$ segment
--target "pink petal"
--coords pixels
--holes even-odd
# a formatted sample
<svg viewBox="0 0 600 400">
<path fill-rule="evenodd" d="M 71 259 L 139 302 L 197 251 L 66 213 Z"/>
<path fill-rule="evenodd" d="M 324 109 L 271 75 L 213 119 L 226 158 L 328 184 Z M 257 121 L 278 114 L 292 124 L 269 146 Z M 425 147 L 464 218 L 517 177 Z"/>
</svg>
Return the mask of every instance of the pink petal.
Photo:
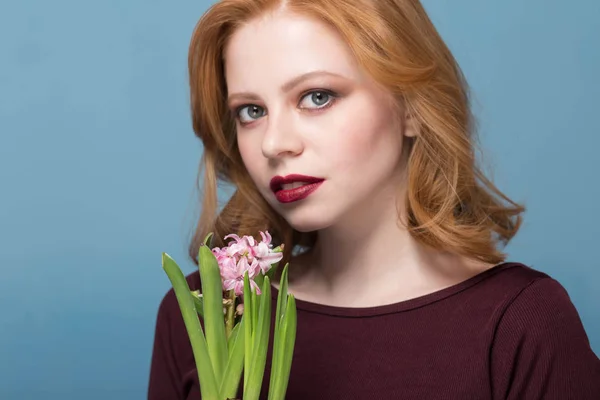
<svg viewBox="0 0 600 400">
<path fill-rule="evenodd" d="M 254 251 L 255 256 L 260 258 L 266 256 L 269 252 L 269 247 L 264 242 L 260 242 L 258 245 L 253 248 L 253 253 Z"/>
<path fill-rule="evenodd" d="M 269 255 L 260 259 L 260 266 L 261 270 L 264 274 L 270 270 L 273 264 L 275 264 L 279 262 L 283 258 L 283 254 L 281 253 L 270 253 Z"/>
<path fill-rule="evenodd" d="M 220 274 L 222 279 L 237 279 L 238 277 L 237 271 L 227 268 L 222 270 L 221 269 L 221 274 Z"/>
<path fill-rule="evenodd" d="M 235 279 L 237 276 L 237 271 L 235 260 L 234 258 L 226 257 L 219 260 L 219 266 L 221 277 L 224 279 Z"/>
<path fill-rule="evenodd" d="M 254 280 L 251 280 L 250 282 L 251 288 L 254 288 L 256 292 L 256 294 L 260 295 L 261 293 L 261 291 L 259 287 Z"/>
<path fill-rule="evenodd" d="M 255 245 L 255 239 L 251 236 L 244 236 L 244 240 L 245 239 L 247 244 L 251 247 Z"/>
<path fill-rule="evenodd" d="M 243 295 L 243 291 L 244 285 L 243 281 L 237 281 L 236 284 L 235 288 L 235 292 L 236 296 L 241 296 Z"/>
<path fill-rule="evenodd" d="M 274 264 L 280 261 L 283 257 L 283 253 L 274 252 L 270 252 L 269 254 L 263 257 L 261 257 L 260 261 L 264 263 L 273 264 Z"/>
<path fill-rule="evenodd" d="M 243 243 L 231 243 L 226 249 L 226 254 L 231 257 L 243 255 L 247 250 L 247 246 Z"/>
<path fill-rule="evenodd" d="M 248 271 L 249 265 L 246 257 L 241 257 L 238 262 L 236 266 L 236 273 L 237 277 L 243 279 L 245 272 Z"/>
<path fill-rule="evenodd" d="M 237 282 L 237 280 L 233 279 L 228 279 L 223 281 L 223 289 L 226 291 L 228 291 L 232 289 L 236 286 Z"/>
<path fill-rule="evenodd" d="M 271 242 L 272 238 L 268 231 L 265 231 L 264 234 L 261 230 L 260 234 L 262 238 L 262 240 L 265 244 L 269 245 Z"/>
<path fill-rule="evenodd" d="M 249 265 L 248 270 L 249 278 L 254 278 L 259 272 L 261 268 L 260 269 L 260 264 L 259 260 L 255 258 L 254 260 L 253 258 L 251 265 Z"/>
<path fill-rule="evenodd" d="M 233 238 L 238 244 L 241 240 L 241 239 L 238 235 L 234 234 L 230 234 L 226 236 L 225 235 L 224 240 L 227 240 L 229 238 Z M 234 242 L 230 242 L 230 244 L 232 243 Z"/>
</svg>

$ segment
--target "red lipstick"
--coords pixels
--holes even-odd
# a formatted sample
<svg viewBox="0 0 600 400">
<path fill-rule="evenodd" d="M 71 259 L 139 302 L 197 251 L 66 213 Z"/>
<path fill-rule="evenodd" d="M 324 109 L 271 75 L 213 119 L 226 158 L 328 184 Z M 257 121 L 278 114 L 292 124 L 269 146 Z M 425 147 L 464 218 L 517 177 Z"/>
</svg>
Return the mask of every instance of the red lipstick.
<svg viewBox="0 0 600 400">
<path fill-rule="evenodd" d="M 278 201 L 282 203 L 290 203 L 304 199 L 317 189 L 325 179 L 302 175 L 293 174 L 284 177 L 278 176 L 273 177 L 270 182 L 270 187 Z M 304 184 L 301 186 L 292 188 L 284 189 L 283 186 L 286 185 L 300 182 Z"/>
</svg>

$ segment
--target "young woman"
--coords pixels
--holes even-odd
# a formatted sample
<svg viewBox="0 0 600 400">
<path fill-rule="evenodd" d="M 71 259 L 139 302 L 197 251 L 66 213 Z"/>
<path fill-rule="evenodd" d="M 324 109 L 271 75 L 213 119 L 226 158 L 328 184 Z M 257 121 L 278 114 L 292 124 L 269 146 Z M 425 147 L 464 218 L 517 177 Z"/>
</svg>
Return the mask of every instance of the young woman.
<svg viewBox="0 0 600 400">
<path fill-rule="evenodd" d="M 283 265 L 290 260 L 290 291 L 297 297 L 298 329 L 287 399 L 600 399 L 600 361 L 593 352 L 577 312 L 563 287 L 548 275 L 516 262 L 507 262 L 500 248 L 518 232 L 523 208 L 509 199 L 482 174 L 475 162 L 475 138 L 466 85 L 456 61 L 436 31 L 418 0 L 225 0 L 214 5 L 201 19 L 191 41 L 189 60 L 193 127 L 204 146 L 202 214 L 189 253 L 195 261 L 200 240 L 210 231 L 219 239 L 230 233 L 255 235 L 268 229 L 276 244 L 285 243 Z M 200 399 L 193 356 L 173 291 L 168 292 L 159 309 L 149 388 L 149 399 Z M 217 181 L 229 182 L 238 189 L 222 210 L 218 210 Z M 187 277 L 191 288 L 200 289 L 198 272 Z M 265 394 L 270 372 L 267 364 Z"/>
</svg>

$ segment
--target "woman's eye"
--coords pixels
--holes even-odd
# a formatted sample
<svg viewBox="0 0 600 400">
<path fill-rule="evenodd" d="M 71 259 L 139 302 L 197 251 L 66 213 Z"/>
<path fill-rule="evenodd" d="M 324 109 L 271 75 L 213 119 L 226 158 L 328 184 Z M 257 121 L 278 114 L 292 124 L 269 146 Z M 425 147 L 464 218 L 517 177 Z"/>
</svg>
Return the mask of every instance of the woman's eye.
<svg viewBox="0 0 600 400">
<path fill-rule="evenodd" d="M 237 114 L 238 117 L 242 123 L 249 123 L 255 120 L 260 118 L 266 114 L 264 108 L 256 105 L 248 105 L 242 107 L 238 109 Z"/>
<path fill-rule="evenodd" d="M 300 104 L 300 108 L 305 109 L 318 109 L 326 107 L 332 102 L 335 96 L 331 93 L 326 91 L 314 91 L 306 94 L 301 100 Z"/>
</svg>

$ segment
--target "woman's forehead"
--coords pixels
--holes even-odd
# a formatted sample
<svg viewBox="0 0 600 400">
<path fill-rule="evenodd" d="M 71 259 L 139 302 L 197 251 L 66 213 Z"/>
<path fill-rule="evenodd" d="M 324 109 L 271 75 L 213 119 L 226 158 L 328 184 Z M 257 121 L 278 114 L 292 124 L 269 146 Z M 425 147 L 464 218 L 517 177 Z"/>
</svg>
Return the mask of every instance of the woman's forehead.
<svg viewBox="0 0 600 400">
<path fill-rule="evenodd" d="M 335 30 L 325 24 L 308 17 L 285 13 L 279 13 L 269 17 L 252 20 L 239 28 L 233 34 L 225 49 L 224 55 L 227 80 L 229 86 L 236 87 L 254 82 L 257 85 L 281 85 L 293 78 L 314 71 L 325 71 L 352 79 L 359 79 L 361 74 L 355 59 L 349 47 Z"/>
</svg>

